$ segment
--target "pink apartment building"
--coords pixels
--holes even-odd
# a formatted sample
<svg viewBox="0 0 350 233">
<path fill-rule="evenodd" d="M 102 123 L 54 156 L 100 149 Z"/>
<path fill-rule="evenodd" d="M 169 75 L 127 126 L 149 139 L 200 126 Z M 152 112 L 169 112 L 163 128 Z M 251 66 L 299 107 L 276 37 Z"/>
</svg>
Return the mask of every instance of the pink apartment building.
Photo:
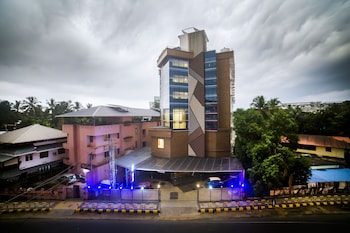
<svg viewBox="0 0 350 233">
<path fill-rule="evenodd" d="M 119 182 L 123 182 L 125 178 L 125 173 L 124 168 L 113 166 L 111 161 L 119 158 L 131 151 L 140 149 L 144 147 L 149 147 L 151 143 L 151 139 L 148 132 L 149 128 L 159 126 L 160 122 L 160 113 L 154 110 L 148 109 L 139 109 L 112 105 L 114 106 L 99 106 L 57 116 L 64 119 L 64 123 L 62 127 L 62 131 L 67 134 L 67 143 L 62 144 L 67 152 L 67 156 L 63 160 L 65 164 L 73 167 L 72 173 L 84 173 L 87 177 L 87 183 L 93 185 L 103 180 L 110 180 L 113 175 L 119 176 L 114 179 Z"/>
</svg>

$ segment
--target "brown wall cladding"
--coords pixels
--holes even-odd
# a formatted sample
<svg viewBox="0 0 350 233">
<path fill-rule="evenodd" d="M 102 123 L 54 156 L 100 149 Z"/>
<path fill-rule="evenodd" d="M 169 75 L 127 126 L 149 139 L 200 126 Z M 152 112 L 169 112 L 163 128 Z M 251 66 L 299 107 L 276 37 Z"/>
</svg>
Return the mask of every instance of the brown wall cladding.
<svg viewBox="0 0 350 233">
<path fill-rule="evenodd" d="M 219 119 L 218 123 L 219 123 L 218 127 L 226 129 L 226 128 L 230 128 L 231 122 L 230 123 L 231 117 L 231 109 L 230 86 L 230 62 L 233 57 L 233 51 L 228 52 L 220 53 L 217 54 L 217 79 L 218 91 L 218 109 Z"/>
<path fill-rule="evenodd" d="M 206 157 L 224 157 L 229 156 L 231 155 L 231 151 L 230 136 L 231 133 L 229 129 L 225 130 L 211 131 L 206 131 L 205 137 L 206 145 Z"/>
<path fill-rule="evenodd" d="M 152 139 L 151 138 L 152 149 L 151 153 L 152 155 L 164 158 L 168 158 L 183 157 L 188 155 L 188 149 L 187 145 L 188 135 L 188 130 L 172 130 L 168 128 L 164 128 L 160 127 L 161 128 L 153 128 L 149 130 L 150 135 Z M 158 148 L 158 138 L 164 138 L 164 148 Z"/>
</svg>

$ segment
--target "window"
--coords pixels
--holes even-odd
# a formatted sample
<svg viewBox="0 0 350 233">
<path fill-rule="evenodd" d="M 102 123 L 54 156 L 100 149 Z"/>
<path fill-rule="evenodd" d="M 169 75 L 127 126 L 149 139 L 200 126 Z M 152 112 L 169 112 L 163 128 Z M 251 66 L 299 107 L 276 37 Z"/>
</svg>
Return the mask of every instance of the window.
<svg viewBox="0 0 350 233">
<path fill-rule="evenodd" d="M 46 152 L 40 152 L 40 158 L 45 158 L 49 156 L 48 153 L 48 151 L 44 151 Z"/>
<path fill-rule="evenodd" d="M 162 138 L 158 138 L 158 144 L 157 148 L 162 149 L 164 149 L 164 139 Z"/>
<path fill-rule="evenodd" d="M 104 152 L 104 158 L 108 158 L 109 156 L 109 151 L 105 151 L 107 152 Z"/>
<path fill-rule="evenodd" d="M 186 76 L 178 75 L 174 75 L 172 80 L 174 84 L 175 83 L 188 83 L 188 77 Z"/>
<path fill-rule="evenodd" d="M 59 150 L 58 148 L 58 154 L 65 154 L 65 149 L 64 148 L 60 148 Z"/>
<path fill-rule="evenodd" d="M 172 66 L 177 67 L 181 67 L 186 68 L 188 67 L 188 63 L 187 61 L 179 60 L 173 60 L 171 64 Z"/>
<path fill-rule="evenodd" d="M 94 137 L 93 136 L 89 136 L 89 143 L 93 143 L 94 139 L 93 141 Z"/>
<path fill-rule="evenodd" d="M 121 138 L 120 137 L 120 134 L 118 132 L 117 134 L 117 139 Z"/>
<path fill-rule="evenodd" d="M 180 108 L 178 109 L 174 109 L 173 112 L 173 129 L 185 129 L 186 127 L 186 113 L 185 109 L 180 109 Z"/>
<path fill-rule="evenodd" d="M 173 93 L 173 99 L 188 99 L 188 94 L 187 92 L 175 91 Z"/>
<path fill-rule="evenodd" d="M 299 144 L 298 147 L 299 149 L 312 150 L 316 150 L 316 146 L 312 145 L 303 145 Z"/>
<path fill-rule="evenodd" d="M 325 148 L 326 152 L 331 152 L 331 150 L 332 152 L 331 147 L 327 147 Z"/>
<path fill-rule="evenodd" d="M 104 134 L 104 141 L 109 141 L 110 139 L 110 134 L 106 134 L 105 136 Z"/>
<path fill-rule="evenodd" d="M 28 161 L 29 161 L 33 160 L 33 156 L 31 153 L 30 155 L 26 155 L 26 156 L 25 160 Z"/>
</svg>

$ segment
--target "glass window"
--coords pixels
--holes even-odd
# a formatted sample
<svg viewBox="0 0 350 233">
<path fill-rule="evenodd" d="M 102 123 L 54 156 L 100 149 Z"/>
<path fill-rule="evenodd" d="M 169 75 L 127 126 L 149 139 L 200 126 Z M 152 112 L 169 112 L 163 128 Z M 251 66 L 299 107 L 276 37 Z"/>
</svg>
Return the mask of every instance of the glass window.
<svg viewBox="0 0 350 233">
<path fill-rule="evenodd" d="M 65 149 L 64 148 L 60 148 L 59 150 L 58 148 L 58 154 L 65 154 Z"/>
<path fill-rule="evenodd" d="M 166 127 L 170 127 L 170 113 L 169 109 L 165 109 L 163 113 L 163 125 Z"/>
<path fill-rule="evenodd" d="M 157 148 L 162 149 L 164 149 L 164 139 L 162 138 L 158 138 L 157 142 L 158 140 L 158 143 Z"/>
<path fill-rule="evenodd" d="M 40 158 L 45 158 L 49 156 L 48 151 L 44 151 L 46 152 L 40 152 Z"/>
<path fill-rule="evenodd" d="M 173 109 L 173 129 L 186 129 L 186 113 L 185 109 Z"/>
<path fill-rule="evenodd" d="M 187 92 L 175 91 L 173 93 L 173 99 L 188 99 L 188 94 Z"/>
<path fill-rule="evenodd" d="M 104 141 L 109 141 L 110 139 L 110 134 L 106 134 L 105 136 L 104 134 Z"/>
<path fill-rule="evenodd" d="M 173 61 L 172 59 L 171 66 L 175 67 L 179 67 L 188 68 L 188 63 L 187 61 L 174 59 Z"/>
<path fill-rule="evenodd" d="M 172 79 L 174 83 L 188 83 L 188 77 L 186 76 L 178 75 L 174 75 Z"/>
</svg>

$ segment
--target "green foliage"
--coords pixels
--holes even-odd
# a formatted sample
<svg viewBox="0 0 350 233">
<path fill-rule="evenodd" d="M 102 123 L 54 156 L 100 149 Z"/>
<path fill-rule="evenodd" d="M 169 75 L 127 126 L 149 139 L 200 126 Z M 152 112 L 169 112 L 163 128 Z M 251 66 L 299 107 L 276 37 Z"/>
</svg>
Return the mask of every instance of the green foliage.
<svg viewBox="0 0 350 233">
<path fill-rule="evenodd" d="M 1 130 L 10 130 L 23 127 L 34 124 L 39 124 L 59 129 L 61 128 L 63 121 L 62 119 L 56 118 L 56 116 L 62 114 L 82 109 L 81 103 L 75 101 L 73 105 L 70 100 L 66 101 L 61 101 L 57 102 L 53 98 L 46 102 L 47 107 L 42 106 L 36 97 L 31 96 L 22 101 L 15 101 L 15 103 L 11 103 L 7 101 L 0 101 L 0 124 Z M 89 105 L 90 107 L 93 105 Z"/>
<path fill-rule="evenodd" d="M 302 112 L 300 108 L 293 109 L 291 108 L 287 109 L 288 114 L 292 116 L 298 125 L 298 134 L 305 134 L 324 135 L 335 136 L 333 135 L 341 136 L 345 136 L 350 137 L 350 101 L 346 101 L 341 103 L 335 103 L 322 110 L 315 112 Z"/>
<path fill-rule="evenodd" d="M 280 187 L 284 185 L 292 185 L 292 182 L 305 183 L 310 175 L 309 166 L 304 158 L 299 157 L 295 152 L 297 146 L 298 138 L 297 134 L 298 130 L 298 125 L 293 117 L 285 110 L 278 107 L 280 103 L 277 99 L 272 99 L 266 102 L 264 97 L 260 96 L 253 99 L 252 107 L 246 110 L 238 109 L 234 112 L 234 129 L 236 134 L 235 145 L 235 153 L 238 159 L 242 162 L 244 167 L 247 171 L 247 177 L 254 187 L 256 195 L 262 195 L 266 188 L 273 188 Z"/>
</svg>

